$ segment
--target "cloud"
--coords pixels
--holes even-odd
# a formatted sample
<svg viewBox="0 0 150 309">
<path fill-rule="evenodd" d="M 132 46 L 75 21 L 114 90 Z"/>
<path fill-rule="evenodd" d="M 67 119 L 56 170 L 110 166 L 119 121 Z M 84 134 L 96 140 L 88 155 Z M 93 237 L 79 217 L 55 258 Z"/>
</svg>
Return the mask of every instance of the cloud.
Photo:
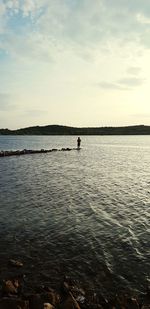
<svg viewBox="0 0 150 309">
<path fill-rule="evenodd" d="M 99 83 L 97 83 L 97 86 L 104 89 L 109 90 L 130 90 L 135 87 L 140 86 L 144 83 L 144 80 L 141 78 L 132 77 L 130 78 L 123 78 L 114 82 L 109 82 L 103 81 Z"/>
<path fill-rule="evenodd" d="M 118 81 L 119 84 L 124 86 L 127 87 L 134 87 L 142 85 L 144 82 L 145 81 L 141 78 L 132 77 L 130 78 L 123 78 Z"/>
<path fill-rule="evenodd" d="M 5 9 L 7 10 L 11 17 L 13 15 L 11 14 L 16 14 L 20 13 L 25 17 L 29 16 L 30 14 L 35 12 L 37 8 L 36 1 L 34 0 L 22 0 L 24 1 L 16 0 L 8 0 L 10 1 L 6 1 L 5 5 Z"/>
<path fill-rule="evenodd" d="M 103 89 L 108 90 L 128 90 L 128 88 L 120 85 L 116 83 L 112 83 L 103 81 L 99 83 L 97 83 L 97 86 Z"/>
<path fill-rule="evenodd" d="M 6 8 L 3 2 L 0 1 L 0 35 L 4 33 L 6 28 L 5 29 L 6 25 Z"/>
<path fill-rule="evenodd" d="M 141 68 L 139 67 L 130 67 L 127 69 L 127 73 L 134 76 L 135 75 L 139 75 L 141 72 Z"/>
<path fill-rule="evenodd" d="M 23 15 L 26 16 L 30 16 L 28 15 L 35 11 L 36 7 L 35 2 L 32 0 L 27 0 L 23 3 L 22 7 Z"/>
<path fill-rule="evenodd" d="M 38 21 L 38 24 L 42 32 L 54 34 L 61 38 L 61 37 L 80 44 L 85 43 L 97 43 L 104 40 L 115 39 L 119 39 L 127 41 L 135 39 L 136 41 L 138 35 L 141 35 L 141 30 L 143 33 L 143 25 L 140 24 L 137 19 L 137 15 L 140 10 L 143 15 L 143 8 L 137 0 L 135 6 L 132 0 L 132 6 L 129 1 L 113 1 L 113 5 L 111 5 L 111 1 L 105 1 L 107 0 L 100 1 L 92 0 L 94 1 L 86 0 L 82 0 L 79 5 L 79 0 L 76 6 L 72 11 L 72 7 L 67 4 L 70 2 L 58 0 L 54 2 L 50 1 L 45 12 Z M 145 29 L 147 26 L 145 24 Z"/>
<path fill-rule="evenodd" d="M 57 53 L 55 50 L 55 47 L 52 42 L 47 39 L 47 37 L 45 37 L 37 33 L 33 34 L 35 33 L 24 34 L 24 42 L 22 42 L 22 38 L 20 35 L 9 32 L 7 36 L 7 41 L 4 42 L 3 49 L 5 45 L 5 48 L 9 54 L 17 60 L 30 60 L 30 58 L 33 62 L 36 61 L 53 62 L 54 55 L 56 56 L 54 52 L 55 51 Z"/>
<path fill-rule="evenodd" d="M 128 42 L 134 42 L 148 47 L 150 43 L 148 39 L 150 34 L 149 26 L 150 14 L 150 10 L 146 0 L 137 0 L 136 1 L 104 0 L 99 1 L 95 0 L 70 1 L 66 0 L 8 0 L 4 2 L 0 1 L 0 15 L 3 20 L 3 32 L 5 39 L 3 36 L 4 45 L 10 54 L 19 56 L 25 50 L 24 55 L 30 56 L 32 59 L 36 57 L 39 58 L 40 52 L 44 61 L 44 55 L 48 59 L 55 57 L 55 52 L 63 50 L 70 49 L 76 52 L 79 48 L 86 52 L 93 49 L 98 46 L 99 50 L 105 47 L 111 50 L 111 42 L 118 41 L 128 44 Z M 10 25 L 14 14 L 18 17 L 18 31 Z M 11 41 L 12 37 L 14 43 L 12 48 Z M 31 37 L 33 41 L 31 45 Z M 36 43 L 39 39 L 39 44 Z M 14 42 L 16 38 L 17 43 Z M 37 52 L 35 53 L 36 48 Z"/>
<path fill-rule="evenodd" d="M 139 12 L 136 16 L 138 22 L 144 25 L 149 25 L 150 23 L 150 17 L 148 17 L 140 13 Z"/>
</svg>

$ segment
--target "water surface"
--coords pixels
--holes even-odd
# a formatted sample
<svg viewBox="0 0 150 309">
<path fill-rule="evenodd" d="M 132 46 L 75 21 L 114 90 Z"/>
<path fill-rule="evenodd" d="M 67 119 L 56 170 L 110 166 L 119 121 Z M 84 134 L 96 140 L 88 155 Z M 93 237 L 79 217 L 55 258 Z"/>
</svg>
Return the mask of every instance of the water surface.
<svg viewBox="0 0 150 309">
<path fill-rule="evenodd" d="M 80 280 L 90 288 L 101 289 L 104 293 L 113 292 L 117 290 L 128 289 L 136 291 L 144 291 L 150 276 L 149 269 L 150 252 L 149 248 L 150 230 L 150 216 L 149 212 L 150 200 L 150 136 L 82 136 L 82 149 L 78 151 L 52 153 L 0 158 L 0 248 L 1 276 L 7 276 L 9 271 L 6 265 L 9 258 L 21 258 L 25 264 L 23 271 L 25 271 L 28 284 L 32 281 L 35 285 L 39 282 L 51 282 L 57 285 L 64 273 Z M 76 136 L 0 136 L 0 150 L 35 149 L 47 148 L 76 147 Z"/>
</svg>

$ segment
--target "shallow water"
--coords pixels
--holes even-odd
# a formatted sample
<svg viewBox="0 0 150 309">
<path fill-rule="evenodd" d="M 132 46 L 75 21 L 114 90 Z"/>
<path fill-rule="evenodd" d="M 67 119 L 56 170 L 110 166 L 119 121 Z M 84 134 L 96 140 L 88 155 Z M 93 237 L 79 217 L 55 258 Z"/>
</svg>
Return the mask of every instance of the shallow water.
<svg viewBox="0 0 150 309">
<path fill-rule="evenodd" d="M 50 282 L 54 285 L 58 283 L 64 274 L 80 280 L 90 288 L 101 289 L 104 293 L 113 292 L 117 290 L 128 289 L 136 291 L 143 291 L 150 277 L 149 268 L 150 252 L 149 248 L 150 230 L 150 136 L 82 136 L 82 149 L 78 151 L 52 153 L 0 158 L 0 248 L 1 276 L 8 276 L 9 270 L 6 265 L 9 258 L 21 258 L 25 264 L 23 271 L 25 271 L 27 283 L 31 282 Z M 66 147 L 76 147 L 76 136 L 0 136 L 0 150 L 33 149 L 46 149 Z"/>
</svg>

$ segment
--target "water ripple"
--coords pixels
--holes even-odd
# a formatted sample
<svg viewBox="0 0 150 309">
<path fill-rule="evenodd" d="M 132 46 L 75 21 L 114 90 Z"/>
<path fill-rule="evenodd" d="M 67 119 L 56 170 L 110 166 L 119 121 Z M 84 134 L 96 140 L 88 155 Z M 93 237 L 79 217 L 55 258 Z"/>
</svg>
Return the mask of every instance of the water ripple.
<svg viewBox="0 0 150 309">
<path fill-rule="evenodd" d="M 150 229 L 149 196 L 150 198 L 149 181 L 150 167 L 149 163 L 150 151 L 150 137 L 108 137 L 83 137 L 85 146 L 81 152 L 61 153 L 51 153 L 42 155 L 2 158 L 0 166 L 0 219 L 1 247 L 0 260 L 3 267 L 6 259 L 20 256 L 26 263 L 27 280 L 41 280 L 46 282 L 51 275 L 51 281 L 56 282 L 65 273 L 82 280 L 89 286 L 99 288 L 106 293 L 117 289 L 128 288 L 143 291 L 149 276 L 149 262 L 150 254 L 149 249 Z M 75 137 L 0 137 L 0 149 L 44 148 L 73 147 Z"/>
</svg>

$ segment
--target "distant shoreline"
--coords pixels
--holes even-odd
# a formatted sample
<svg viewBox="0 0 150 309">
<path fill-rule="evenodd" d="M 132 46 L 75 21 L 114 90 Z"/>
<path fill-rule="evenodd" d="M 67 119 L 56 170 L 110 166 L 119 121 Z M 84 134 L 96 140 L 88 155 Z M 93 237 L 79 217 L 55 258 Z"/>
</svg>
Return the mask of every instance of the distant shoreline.
<svg viewBox="0 0 150 309">
<path fill-rule="evenodd" d="M 74 135 L 104 135 L 150 135 L 150 126 L 140 125 L 131 126 L 113 127 L 82 127 L 84 128 L 66 126 L 58 125 L 49 125 L 45 126 L 36 126 L 23 128 L 15 130 L 4 129 L 0 129 L 0 135 L 65 135 L 69 136 Z"/>
</svg>

